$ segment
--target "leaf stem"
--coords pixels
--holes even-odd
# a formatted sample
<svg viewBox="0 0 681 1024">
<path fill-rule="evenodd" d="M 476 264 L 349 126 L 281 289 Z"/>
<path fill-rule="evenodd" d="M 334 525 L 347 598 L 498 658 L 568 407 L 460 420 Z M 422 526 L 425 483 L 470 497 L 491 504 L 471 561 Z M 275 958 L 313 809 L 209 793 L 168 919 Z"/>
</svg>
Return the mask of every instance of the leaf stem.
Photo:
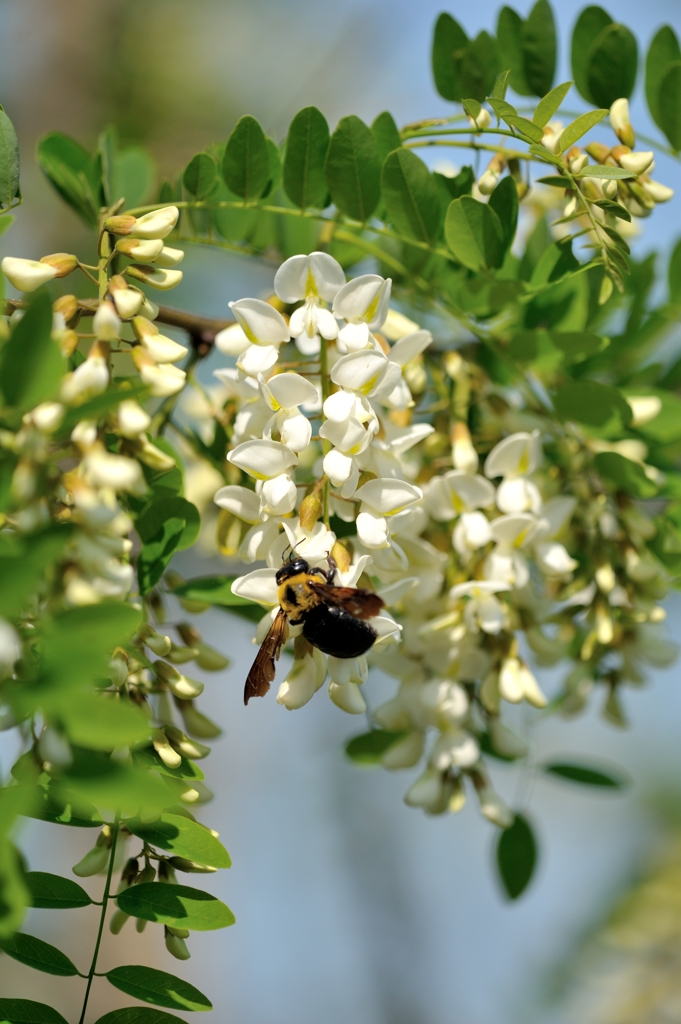
<svg viewBox="0 0 681 1024">
<path fill-rule="evenodd" d="M 106 917 L 117 842 L 120 826 L 120 813 L 117 811 L 112 828 L 112 842 L 102 902 L 102 909 L 92 962 L 90 967 L 84 1000 L 78 1024 L 83 1024 L 93 979 L 95 974 L 100 946 Z"/>
<path fill-rule="evenodd" d="M 328 344 L 327 339 L 320 335 L 320 368 L 322 403 L 322 410 L 325 401 L 329 394 L 328 353 Z M 330 517 L 329 500 L 330 482 L 326 477 L 323 487 L 323 521 L 328 530 L 330 527 Z M 323 449 L 325 456 L 329 451 L 331 446 L 327 439 L 323 439 Z"/>
</svg>

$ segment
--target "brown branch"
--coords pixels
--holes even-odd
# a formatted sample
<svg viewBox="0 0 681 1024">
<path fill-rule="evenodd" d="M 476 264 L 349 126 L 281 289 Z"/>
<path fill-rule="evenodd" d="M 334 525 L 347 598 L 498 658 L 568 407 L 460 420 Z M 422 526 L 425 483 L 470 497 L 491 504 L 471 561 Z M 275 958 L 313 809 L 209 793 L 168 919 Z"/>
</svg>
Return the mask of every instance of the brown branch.
<svg viewBox="0 0 681 1024">
<path fill-rule="evenodd" d="M 160 305 L 156 322 L 180 328 L 189 334 L 192 344 L 199 358 L 204 358 L 212 349 L 216 334 L 235 323 L 234 319 L 220 319 L 207 317 Z M 78 299 L 78 310 L 79 316 L 92 316 L 96 311 L 98 304 L 98 299 Z M 21 300 L 6 300 L 4 307 L 5 316 L 9 316 L 17 309 L 24 309 L 28 307 L 28 303 Z"/>
</svg>

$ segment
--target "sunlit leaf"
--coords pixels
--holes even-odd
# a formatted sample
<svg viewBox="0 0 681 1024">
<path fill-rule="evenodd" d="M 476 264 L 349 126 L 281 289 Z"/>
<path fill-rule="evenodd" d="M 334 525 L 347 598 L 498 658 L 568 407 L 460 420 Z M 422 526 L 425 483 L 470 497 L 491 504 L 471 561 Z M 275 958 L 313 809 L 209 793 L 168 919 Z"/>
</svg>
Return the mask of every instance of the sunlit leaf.
<svg viewBox="0 0 681 1024">
<path fill-rule="evenodd" d="M 235 923 L 234 916 L 227 906 L 213 896 L 203 891 L 190 887 L 160 882 L 135 884 L 117 897 L 118 907 L 130 915 L 180 928 L 201 931 L 212 930 L 229 926 Z"/>
<path fill-rule="evenodd" d="M 165 813 L 155 821 L 148 822 L 137 819 L 127 819 L 126 825 L 130 832 L 151 845 L 205 865 L 220 868 L 230 868 L 231 860 L 227 851 L 219 840 L 200 824 L 180 815 Z"/>
<path fill-rule="evenodd" d="M 129 965 L 117 967 L 107 973 L 107 980 L 118 989 L 139 1000 L 170 1008 L 192 1011 L 205 1011 L 213 1009 L 211 1001 L 191 984 L 166 972 L 144 966 Z"/>
</svg>

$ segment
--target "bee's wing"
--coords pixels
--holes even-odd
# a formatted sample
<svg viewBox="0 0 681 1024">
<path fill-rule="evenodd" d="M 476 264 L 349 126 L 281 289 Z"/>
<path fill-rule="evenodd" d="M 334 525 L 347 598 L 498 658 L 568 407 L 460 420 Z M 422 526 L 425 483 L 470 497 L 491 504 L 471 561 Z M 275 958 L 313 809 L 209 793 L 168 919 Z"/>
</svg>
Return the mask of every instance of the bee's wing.
<svg viewBox="0 0 681 1024">
<path fill-rule="evenodd" d="M 248 704 L 250 698 L 255 696 L 262 697 L 267 693 L 275 676 L 275 662 L 278 660 L 281 648 L 288 638 L 288 621 L 285 612 L 280 609 L 256 656 L 247 678 L 244 691 L 244 704 Z"/>
<path fill-rule="evenodd" d="M 383 600 L 374 592 L 360 588 L 341 587 L 320 583 L 310 579 L 307 584 L 319 597 L 323 602 L 340 607 L 356 618 L 364 620 L 379 614 L 384 605 Z"/>
</svg>

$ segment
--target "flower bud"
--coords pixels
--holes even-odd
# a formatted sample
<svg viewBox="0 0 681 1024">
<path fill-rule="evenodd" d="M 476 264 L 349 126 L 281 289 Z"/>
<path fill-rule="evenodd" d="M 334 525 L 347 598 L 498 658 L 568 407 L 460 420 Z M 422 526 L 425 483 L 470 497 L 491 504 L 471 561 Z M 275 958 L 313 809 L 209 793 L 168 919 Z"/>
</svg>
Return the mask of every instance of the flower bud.
<svg viewBox="0 0 681 1024">
<path fill-rule="evenodd" d="M 48 763 L 52 766 L 65 767 L 72 763 L 73 757 L 68 740 L 51 726 L 46 725 L 38 741 L 37 750 L 39 756 L 43 762 Z"/>
<path fill-rule="evenodd" d="M 351 556 L 347 547 L 340 541 L 336 540 L 331 550 L 331 556 L 336 563 L 340 572 L 345 572 L 349 571 L 351 564 Z"/>
<path fill-rule="evenodd" d="M 53 312 L 62 314 L 66 323 L 72 321 L 77 315 L 79 307 L 78 301 L 75 295 L 64 295 L 55 300 L 52 305 Z"/>
<path fill-rule="evenodd" d="M 129 918 L 128 914 L 118 908 L 112 916 L 109 923 L 109 927 L 112 934 L 118 935 Z"/>
<path fill-rule="evenodd" d="M 488 195 L 493 191 L 497 184 L 502 173 L 506 166 L 506 160 L 497 153 L 492 159 L 485 171 L 478 181 L 478 189 L 484 195 Z"/>
<path fill-rule="evenodd" d="M 588 155 L 581 150 L 578 146 L 573 146 L 567 153 L 568 168 L 572 174 L 577 174 L 581 172 L 588 163 Z"/>
<path fill-rule="evenodd" d="M 195 659 L 198 654 L 198 647 L 193 647 L 181 646 L 171 643 L 171 649 L 167 657 L 172 664 L 184 664 Z"/>
<path fill-rule="evenodd" d="M 183 803 L 190 804 L 201 804 L 209 802 L 214 798 L 214 793 L 202 782 L 194 779 L 191 783 L 187 782 L 185 790 L 181 793 L 180 798 Z"/>
<path fill-rule="evenodd" d="M 64 358 L 68 358 L 74 353 L 78 346 L 80 340 L 76 330 L 68 329 L 62 332 L 58 342 L 61 354 Z"/>
<path fill-rule="evenodd" d="M 51 433 L 58 428 L 64 416 L 65 412 L 64 406 L 56 402 L 43 402 L 30 413 L 30 418 L 37 428 L 44 433 Z"/>
<path fill-rule="evenodd" d="M 207 866 L 179 856 L 171 856 L 168 861 L 175 869 L 187 873 L 215 873 L 218 869 L 211 866 Z"/>
<path fill-rule="evenodd" d="M 137 219 L 129 232 L 122 232 L 132 234 L 138 238 L 153 239 L 163 239 L 174 229 L 179 217 L 179 209 L 175 206 L 169 206 L 148 213 Z"/>
<path fill-rule="evenodd" d="M 165 734 L 160 730 L 155 730 L 152 740 L 152 744 L 154 748 L 166 767 L 171 769 L 178 768 L 182 762 L 182 757 L 170 744 Z"/>
<path fill-rule="evenodd" d="M 87 399 L 103 393 L 107 388 L 109 381 L 109 373 L 107 363 L 106 348 L 95 343 L 92 347 L 87 359 L 77 367 L 74 371 L 63 378 L 60 391 L 60 400 L 69 405 L 79 404 Z"/>
<path fill-rule="evenodd" d="M 171 641 L 169 637 L 162 635 L 158 633 L 145 623 L 140 629 L 138 634 L 145 644 L 152 652 L 158 656 L 163 657 L 169 652 L 171 645 Z"/>
<path fill-rule="evenodd" d="M 400 740 L 392 744 L 381 757 L 381 765 L 385 768 L 391 770 L 412 767 L 417 764 L 423 754 L 425 743 L 425 733 L 414 730 Z"/>
<path fill-rule="evenodd" d="M 432 814 L 442 813 L 446 809 L 449 797 L 449 789 L 441 773 L 429 768 L 411 786 L 404 798 L 406 805 L 414 807 L 419 807 Z"/>
<path fill-rule="evenodd" d="M 117 340 L 120 336 L 121 321 L 112 303 L 108 301 L 104 300 L 100 304 L 93 318 L 93 330 L 98 340 L 107 341 L 107 342 Z"/>
<path fill-rule="evenodd" d="M 604 144 L 599 142 L 592 142 L 585 147 L 588 154 L 599 164 L 604 164 L 610 155 L 610 148 Z"/>
<path fill-rule="evenodd" d="M 108 218 L 104 223 L 104 230 L 111 233 L 121 235 L 129 235 L 137 223 L 137 218 L 131 215 L 119 215 Z"/>
<path fill-rule="evenodd" d="M 159 661 L 155 663 L 154 668 L 158 676 L 168 687 L 174 695 L 182 699 L 192 699 L 200 695 L 204 689 L 204 684 L 199 681 L 193 680 L 180 674 L 173 666 L 163 661 Z"/>
<path fill-rule="evenodd" d="M 543 128 L 543 135 L 540 144 L 550 152 L 555 154 L 559 148 L 559 144 L 562 131 L 562 124 L 559 122 L 551 122 Z"/>
<path fill-rule="evenodd" d="M 211 752 L 210 747 L 190 739 L 176 727 L 171 725 L 167 725 L 164 730 L 169 742 L 179 753 L 188 758 L 195 760 L 204 758 Z"/>
<path fill-rule="evenodd" d="M 153 361 L 158 364 L 176 362 L 188 354 L 188 349 L 173 340 L 159 333 L 158 329 L 152 322 L 141 316 L 136 316 L 132 322 L 133 329 L 144 350 Z"/>
<path fill-rule="evenodd" d="M 168 884 L 177 884 L 177 879 L 174 871 L 167 861 L 161 860 L 158 865 L 158 881 Z M 173 933 L 184 935 L 184 929 L 173 929 Z M 154 820 L 153 818 L 149 820 Z"/>
<path fill-rule="evenodd" d="M 136 401 L 130 399 L 122 402 L 119 406 L 117 412 L 118 429 L 123 436 L 130 439 L 136 438 L 147 430 L 151 422 L 151 417 L 141 407 Z"/>
<path fill-rule="evenodd" d="M 170 290 L 179 284 L 182 279 L 183 275 L 182 271 L 160 268 L 152 271 L 146 266 L 139 264 L 132 264 L 125 269 L 125 274 L 130 277 L 159 290 Z"/>
<path fill-rule="evenodd" d="M 631 152 L 625 153 L 617 157 L 619 164 L 625 169 L 637 175 L 642 174 L 650 168 L 654 159 L 654 153 L 651 151 L 644 151 L 635 153 Z"/>
<path fill-rule="evenodd" d="M 616 180 L 612 179 L 601 179 L 601 184 L 604 196 L 611 200 L 616 200 L 618 193 L 618 185 Z"/>
<path fill-rule="evenodd" d="M 481 108 L 479 113 L 475 119 L 471 115 L 467 115 L 467 119 L 469 123 L 474 129 L 483 130 L 489 127 L 491 123 L 491 116 L 489 112 L 486 108 Z"/>
<path fill-rule="evenodd" d="M 635 134 L 632 126 L 630 120 L 628 99 L 624 98 L 620 98 L 613 103 L 610 109 L 610 119 L 611 125 L 621 143 L 633 149 L 635 145 Z"/>
<path fill-rule="evenodd" d="M 166 397 L 178 393 L 184 386 L 186 379 L 186 372 L 170 364 L 158 364 L 140 347 L 133 349 L 132 354 L 133 361 L 139 372 L 141 380 L 149 389 L 152 397 Z"/>
<path fill-rule="evenodd" d="M 4 257 L 0 265 L 2 271 L 9 281 L 17 290 L 27 293 L 32 292 L 44 284 L 58 276 L 56 268 L 43 262 L 11 257 Z"/>
<path fill-rule="evenodd" d="M 656 204 L 666 202 L 672 199 L 674 195 L 673 189 L 661 183 L 650 180 L 642 183 L 643 190 L 646 196 Z"/>
<path fill-rule="evenodd" d="M 155 261 L 156 266 L 163 268 L 171 268 L 180 263 L 183 259 L 185 254 L 183 250 L 172 248 L 164 245 L 160 254 Z"/>
<path fill-rule="evenodd" d="M 507 805 L 488 784 L 477 790 L 481 813 L 490 821 L 494 824 L 503 829 L 509 828 L 513 824 L 514 816 L 511 810 Z"/>
<path fill-rule="evenodd" d="M 203 643 L 199 643 L 196 648 L 199 654 L 194 659 L 199 667 L 206 671 L 221 671 L 229 666 L 230 660 L 219 652 L 211 647 Z"/>
<path fill-rule="evenodd" d="M 310 493 L 302 500 L 299 510 L 299 516 L 300 526 L 307 531 L 312 530 L 323 513 L 323 505 L 317 493 Z"/>
<path fill-rule="evenodd" d="M 109 856 L 109 851 L 107 847 L 103 846 L 94 846 L 72 869 L 73 873 L 80 877 L 89 877 L 97 874 L 107 867 Z"/>
<path fill-rule="evenodd" d="M 133 237 L 126 237 L 118 240 L 115 247 L 117 252 L 129 258 L 134 259 L 142 263 L 150 263 L 155 261 L 160 255 L 163 248 L 163 243 L 161 239 L 140 239 Z"/>
<path fill-rule="evenodd" d="M 109 293 L 118 314 L 122 319 L 127 320 L 139 314 L 145 299 L 143 293 L 137 289 L 129 286 L 122 275 L 114 275 L 109 282 Z"/>
<path fill-rule="evenodd" d="M 47 265 L 51 267 L 56 271 L 55 278 L 62 278 L 67 276 L 77 269 L 79 264 L 77 257 L 75 255 L 64 253 L 56 253 L 41 258 L 39 262 Z"/>
<path fill-rule="evenodd" d="M 165 931 L 165 944 L 168 952 L 178 960 L 188 960 L 191 955 L 184 939 L 173 934 L 166 926 Z"/>
<path fill-rule="evenodd" d="M 357 683 L 351 682 L 340 684 L 331 681 L 329 684 L 329 696 L 335 705 L 347 713 L 352 714 L 363 714 L 366 710 L 366 703 L 360 689 Z"/>
<path fill-rule="evenodd" d="M 613 283 L 612 278 L 607 275 L 603 277 L 599 293 L 598 304 L 603 306 L 609 299 L 613 292 Z"/>
<path fill-rule="evenodd" d="M 454 425 L 452 432 L 452 456 L 455 469 L 469 473 L 475 473 L 478 466 L 478 455 L 473 445 L 470 433 L 466 424 L 462 421 L 457 421 Z"/>
<path fill-rule="evenodd" d="M 219 727 L 199 711 L 195 709 L 192 702 L 188 700 L 176 699 L 175 703 L 182 717 L 185 729 L 192 736 L 204 739 L 213 739 L 219 737 L 222 731 Z"/>
</svg>

